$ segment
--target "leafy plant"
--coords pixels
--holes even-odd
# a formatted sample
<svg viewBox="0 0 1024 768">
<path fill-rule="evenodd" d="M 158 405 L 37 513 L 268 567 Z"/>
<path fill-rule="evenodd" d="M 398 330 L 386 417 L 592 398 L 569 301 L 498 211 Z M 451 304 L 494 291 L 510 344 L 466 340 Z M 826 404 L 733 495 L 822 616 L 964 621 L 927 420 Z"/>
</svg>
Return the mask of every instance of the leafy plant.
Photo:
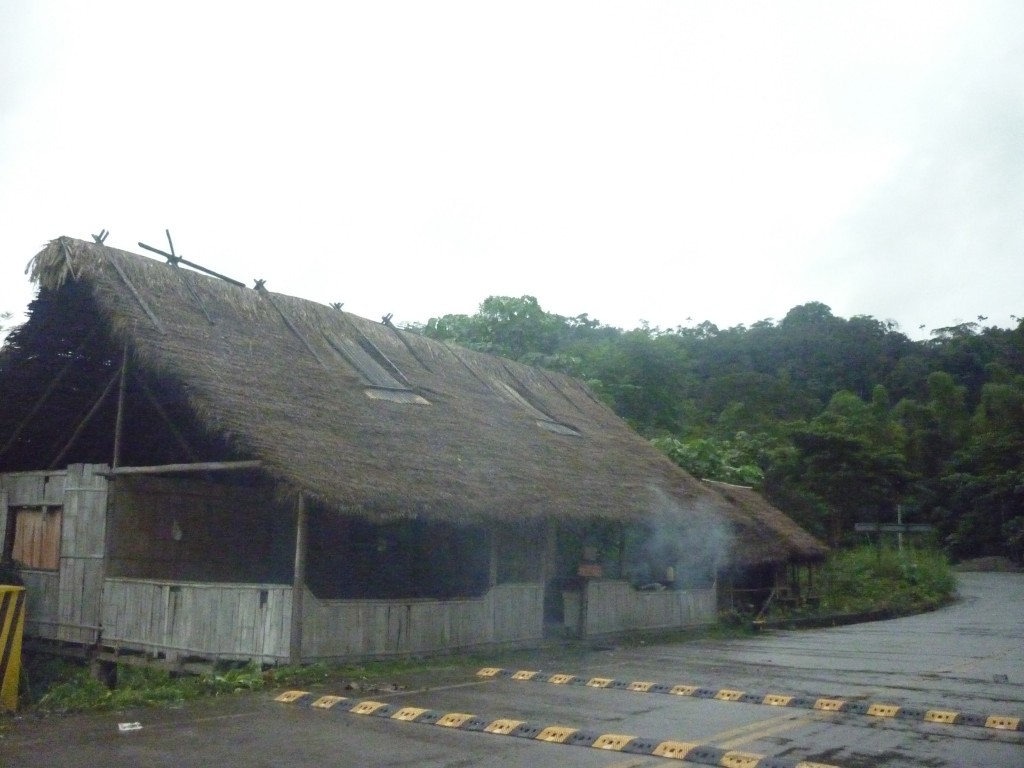
<svg viewBox="0 0 1024 768">
<path fill-rule="evenodd" d="M 956 582 L 945 556 L 939 551 L 928 549 L 906 549 L 901 552 L 885 547 L 865 546 L 835 553 L 829 561 L 823 573 L 826 590 L 824 608 L 829 611 L 852 612 L 887 610 L 902 613 L 933 609 L 950 601 L 955 594 Z"/>
</svg>

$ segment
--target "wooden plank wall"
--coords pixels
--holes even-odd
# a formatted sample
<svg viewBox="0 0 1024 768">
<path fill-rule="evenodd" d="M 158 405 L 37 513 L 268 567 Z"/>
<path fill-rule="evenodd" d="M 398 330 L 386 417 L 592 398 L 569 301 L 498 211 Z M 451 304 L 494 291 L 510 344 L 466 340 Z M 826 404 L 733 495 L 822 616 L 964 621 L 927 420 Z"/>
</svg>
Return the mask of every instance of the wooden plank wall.
<svg viewBox="0 0 1024 768">
<path fill-rule="evenodd" d="M 107 498 L 107 479 L 96 471 L 108 469 L 105 465 L 77 465 L 68 466 L 64 491 L 64 503 L 59 588 L 58 616 L 60 627 L 58 639 L 70 642 L 93 644 L 99 640 L 104 565 Z"/>
<path fill-rule="evenodd" d="M 40 570 L 55 570 L 59 569 L 60 553 L 62 512 L 59 508 L 47 507 L 16 509 L 16 532 L 10 554 L 12 559 Z M 15 519 L 13 510 L 8 518 Z"/>
<path fill-rule="evenodd" d="M 291 608 L 291 587 L 278 584 L 221 584 L 160 581 L 109 577 L 105 582 L 105 594 L 103 615 L 104 645 L 163 654 L 168 658 L 195 656 L 211 659 L 253 660 L 263 663 L 287 662 Z"/>
<path fill-rule="evenodd" d="M 107 576 L 175 581 L 242 583 L 291 582 L 294 517 L 273 505 L 272 488 L 210 483 L 199 477 L 175 478 L 124 475 L 112 479 L 109 524 Z"/>
<path fill-rule="evenodd" d="M 10 508 L 23 506 L 64 505 L 66 470 L 14 473 L 0 475 L 0 542 L 5 542 Z M 59 640 L 61 635 L 59 601 L 59 571 L 25 570 L 21 574 L 27 588 L 27 603 L 25 632 L 27 636 Z M 62 547 L 65 535 L 62 531 Z"/>
<path fill-rule="evenodd" d="M 24 636 L 53 639 L 57 639 L 59 623 L 58 607 L 59 585 L 59 576 L 56 571 L 50 572 L 34 570 L 25 570 L 20 573 L 26 589 L 26 612 L 24 630 Z"/>
<path fill-rule="evenodd" d="M 326 660 L 435 652 L 481 645 L 518 642 L 540 639 L 543 634 L 543 585 L 538 583 L 499 584 L 480 598 L 449 600 L 319 600 L 308 591 L 304 599 L 303 661 Z"/>
<path fill-rule="evenodd" d="M 631 630 L 685 627 L 712 624 L 717 620 L 716 599 L 716 589 L 712 587 L 654 592 L 638 591 L 627 582 L 615 580 L 595 579 L 587 582 L 585 636 L 617 633 Z"/>
</svg>

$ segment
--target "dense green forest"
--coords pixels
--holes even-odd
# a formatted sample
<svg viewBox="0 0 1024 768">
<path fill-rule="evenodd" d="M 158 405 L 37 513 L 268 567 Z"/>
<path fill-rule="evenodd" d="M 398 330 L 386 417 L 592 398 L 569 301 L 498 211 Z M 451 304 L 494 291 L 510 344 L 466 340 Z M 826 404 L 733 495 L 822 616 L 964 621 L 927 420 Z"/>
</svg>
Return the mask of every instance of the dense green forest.
<svg viewBox="0 0 1024 768">
<path fill-rule="evenodd" d="M 912 341 L 893 324 L 868 316 L 836 317 L 824 303 L 796 306 L 781 320 L 723 329 L 707 322 L 668 330 L 649 327 L 626 330 L 605 326 L 585 315 L 565 317 L 543 311 L 533 296 L 486 298 L 475 315 L 445 315 L 415 328 L 424 335 L 568 373 L 586 381 L 617 413 L 695 476 L 754 486 L 810 530 L 836 545 L 853 540 L 855 521 L 893 522 L 899 509 L 905 522 L 932 523 L 939 543 L 956 559 L 999 553 L 1020 560 L 1024 554 L 1024 319 L 1012 331 L 971 322 L 935 330 L 928 341 Z"/>
</svg>

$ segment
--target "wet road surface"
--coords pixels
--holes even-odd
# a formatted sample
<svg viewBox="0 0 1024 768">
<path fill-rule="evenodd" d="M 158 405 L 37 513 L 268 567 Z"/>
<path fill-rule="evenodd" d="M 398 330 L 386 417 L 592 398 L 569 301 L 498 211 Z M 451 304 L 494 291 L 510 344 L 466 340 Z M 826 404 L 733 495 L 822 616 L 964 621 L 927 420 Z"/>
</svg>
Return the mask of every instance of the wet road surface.
<svg viewBox="0 0 1024 768">
<path fill-rule="evenodd" d="M 276 691 L 204 701 L 182 708 L 21 720 L 1 732 L 0 766 L 14 768 L 44 766 L 223 766 L 473 766 L 477 765 L 633 768 L 695 764 L 650 754 L 656 744 L 674 741 L 707 745 L 704 763 L 743 766 L 741 754 L 754 755 L 746 765 L 770 765 L 770 758 L 811 761 L 845 768 L 962 767 L 1021 768 L 1024 764 L 1024 731 L 1005 729 L 1024 717 L 1024 574 L 961 574 L 959 603 L 939 611 L 909 618 L 820 630 L 771 632 L 745 639 L 607 648 L 583 653 L 538 650 L 522 667 L 483 677 L 458 671 L 396 693 L 362 696 L 389 707 L 390 717 L 349 713 L 360 695 L 327 687 L 313 692 L 352 697 L 327 709 L 275 701 Z M 495 734 L 476 729 L 423 724 L 422 718 L 474 714 L 481 726 L 505 719 L 607 737 L 604 750 Z M 648 740 L 646 754 L 616 751 L 634 735 Z M 116 726 L 124 721 L 140 721 L 142 730 L 121 733 Z M 548 682 L 559 673 L 579 679 L 574 682 Z"/>
</svg>

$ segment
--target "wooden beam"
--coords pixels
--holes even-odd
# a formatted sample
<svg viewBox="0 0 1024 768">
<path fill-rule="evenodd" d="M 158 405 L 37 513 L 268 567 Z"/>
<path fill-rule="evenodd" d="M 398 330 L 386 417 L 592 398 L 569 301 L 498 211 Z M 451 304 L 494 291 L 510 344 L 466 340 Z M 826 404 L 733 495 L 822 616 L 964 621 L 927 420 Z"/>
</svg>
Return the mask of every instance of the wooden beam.
<svg viewBox="0 0 1024 768">
<path fill-rule="evenodd" d="M 147 466 L 119 467 L 106 471 L 96 472 L 97 475 L 111 476 L 149 474 L 216 471 L 229 471 L 255 469 L 262 467 L 262 460 L 249 460 L 247 461 L 223 462 L 204 462 L 181 464 L 174 464 Z"/>
<path fill-rule="evenodd" d="M 98 333 L 97 328 L 93 327 L 71 355 L 56 376 L 52 378 L 44 391 L 40 396 L 35 404 L 24 417 L 7 441 L 0 450 L 0 455 L 5 454 L 18 438 L 23 430 L 28 426 L 75 363 L 78 357 Z"/>
<path fill-rule="evenodd" d="M 118 370 L 110 379 L 102 392 L 88 412 L 78 424 L 70 437 L 64 446 L 51 463 L 49 468 L 54 469 L 59 465 L 82 432 L 99 410 L 101 406 L 120 376 L 120 372 Z"/>
<path fill-rule="evenodd" d="M 325 370 L 330 370 L 329 366 L 322 359 L 306 338 L 291 321 L 266 289 L 258 286 L 257 291 L 261 296 L 269 301 L 272 306 L 277 312 L 286 326 L 291 332 L 305 347 L 309 352 Z"/>
<path fill-rule="evenodd" d="M 108 259 L 132 294 L 140 306 L 144 311 L 156 329 L 162 334 L 166 333 L 164 326 L 139 293 L 126 274 L 118 262 L 116 258 L 108 254 Z"/>
<path fill-rule="evenodd" d="M 305 588 L 305 572 L 306 568 L 308 516 L 304 493 L 299 492 L 296 507 L 296 526 L 295 549 L 292 595 L 292 609 L 290 631 L 289 656 L 289 663 L 293 665 L 301 665 L 302 657 L 303 623 L 303 599 Z"/>
<path fill-rule="evenodd" d="M 179 444 L 182 448 L 185 454 L 195 463 L 199 462 L 199 456 L 190 446 L 180 430 L 161 405 L 142 377 L 135 375 L 134 378 L 141 388 L 143 393 Z"/>
</svg>

